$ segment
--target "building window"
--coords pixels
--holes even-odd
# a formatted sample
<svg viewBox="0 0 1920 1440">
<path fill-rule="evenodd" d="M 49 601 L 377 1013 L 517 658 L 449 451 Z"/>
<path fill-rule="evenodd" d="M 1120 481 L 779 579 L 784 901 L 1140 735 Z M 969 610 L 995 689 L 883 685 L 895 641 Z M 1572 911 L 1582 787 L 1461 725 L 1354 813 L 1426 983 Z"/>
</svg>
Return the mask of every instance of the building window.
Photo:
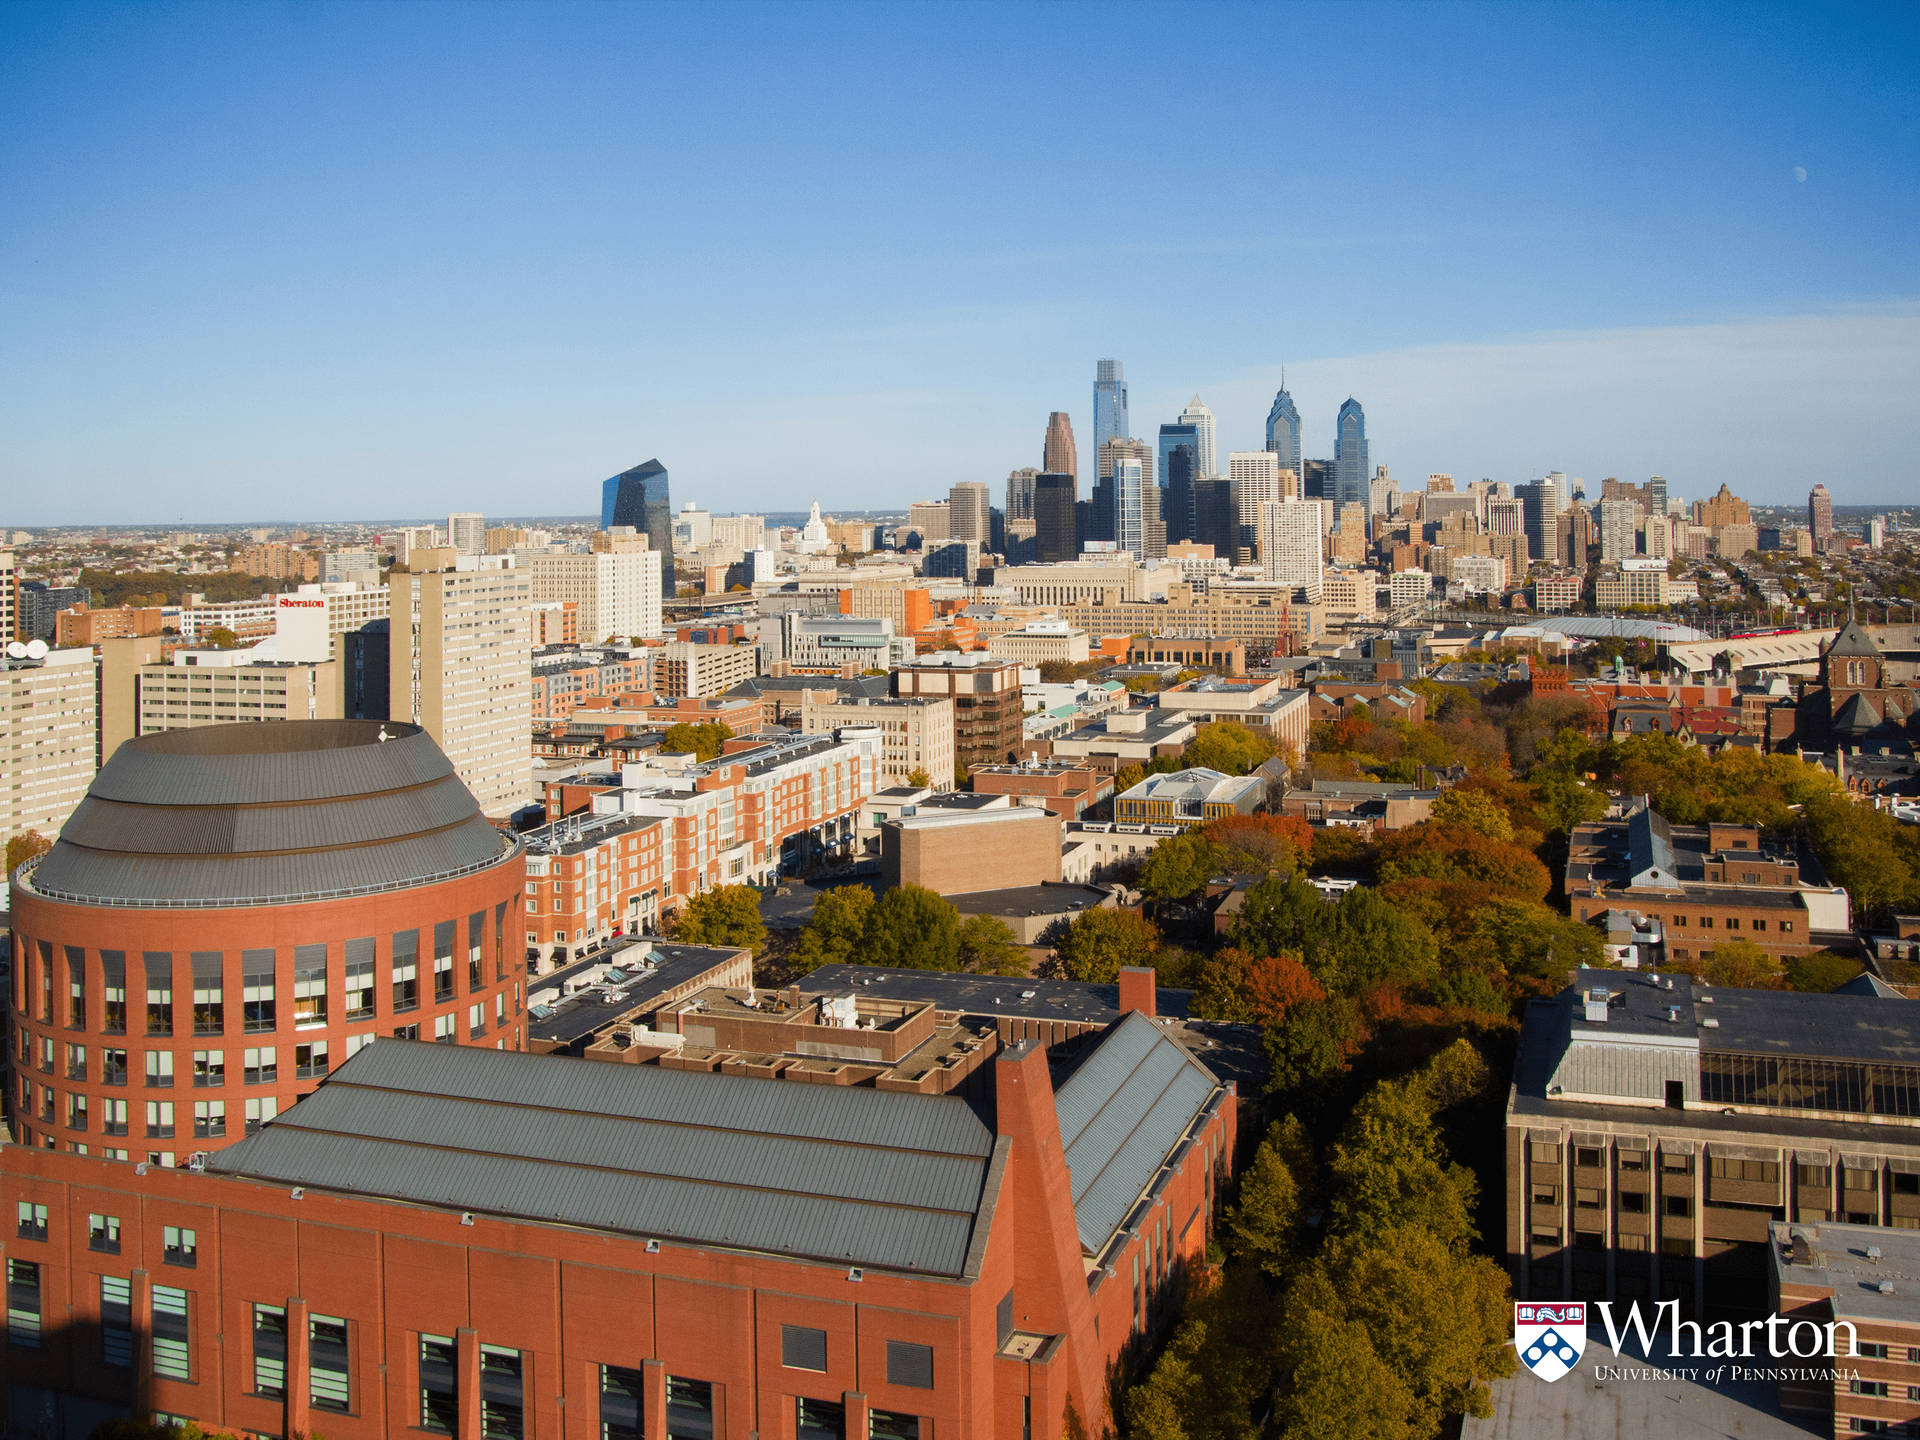
<svg viewBox="0 0 1920 1440">
<path fill-rule="evenodd" d="M 523 1357 L 520 1350 L 483 1344 L 480 1349 L 481 1431 L 483 1440 L 522 1440 L 524 1429 Z"/>
<path fill-rule="evenodd" d="M 889 1340 L 886 1347 L 887 1384 L 913 1388 L 932 1389 L 934 1385 L 932 1348 L 926 1345 Z"/>
<path fill-rule="evenodd" d="M 801 1326 L 782 1324 L 782 1363 L 784 1367 L 825 1373 L 827 1367 L 827 1335 L 824 1330 Z"/>
<path fill-rule="evenodd" d="M 417 929 L 394 933 L 392 949 L 392 974 L 393 1010 L 397 1013 L 417 1008 L 419 1001 L 418 978 L 418 945 L 419 933 Z"/>
<path fill-rule="evenodd" d="M 325 1077 L 329 1070 L 329 1053 L 328 1042 L 322 1040 L 308 1043 L 298 1044 L 294 1047 L 296 1078 L 304 1079 Z"/>
<path fill-rule="evenodd" d="M 108 1034 L 126 1034 L 125 955 L 123 951 L 100 951 L 103 976 L 102 995 L 102 1030 Z"/>
<path fill-rule="evenodd" d="M 173 1032 L 172 982 L 172 957 L 170 952 L 142 952 L 146 977 L 146 1033 L 153 1036 L 171 1036 Z"/>
<path fill-rule="evenodd" d="M 243 1029 L 248 1032 L 271 1032 L 277 1026 L 277 1007 L 275 987 L 275 951 L 271 949 L 250 949 L 242 951 L 243 1013 Z"/>
<path fill-rule="evenodd" d="M 253 1308 L 253 1394 L 270 1398 L 284 1398 L 287 1349 L 287 1326 L 285 1310 L 279 1306 L 255 1304 Z"/>
<path fill-rule="evenodd" d="M 921 1440 L 921 1421 L 919 1417 L 883 1410 L 871 1410 L 870 1415 L 870 1440 Z"/>
<path fill-rule="evenodd" d="M 1648 1158 L 1646 1152 L 1622 1150 L 1618 1152 L 1618 1168 L 1624 1172 L 1645 1172 L 1648 1167 Z"/>
<path fill-rule="evenodd" d="M 118 1217 L 104 1214 L 89 1213 L 89 1249 L 103 1253 L 119 1254 L 121 1249 L 121 1225 Z"/>
<path fill-rule="evenodd" d="M 1803 1186 L 1830 1188 L 1832 1180 L 1832 1170 L 1830 1165 L 1799 1163 L 1795 1167 L 1796 1183 Z"/>
<path fill-rule="evenodd" d="M 456 1382 L 457 1348 L 453 1338 L 421 1334 L 419 1351 L 420 1427 L 427 1430 L 450 1435 L 458 1433 L 458 1396 Z"/>
<path fill-rule="evenodd" d="M 454 997 L 453 952 L 455 942 L 456 922 L 450 920 L 436 923 L 434 928 L 433 977 L 435 1003 L 444 1003 Z"/>
<path fill-rule="evenodd" d="M 1675 1195 L 1666 1195 L 1664 1199 L 1663 1209 L 1665 1214 L 1670 1217 L 1687 1217 L 1691 1215 L 1691 1198 L 1687 1196 Z"/>
<path fill-rule="evenodd" d="M 226 1133 L 226 1121 L 225 1102 L 221 1100 L 198 1100 L 193 1102 L 194 1116 L 194 1138 L 199 1139 L 215 1139 L 224 1137 Z"/>
<path fill-rule="evenodd" d="M 277 1100 L 271 1096 L 260 1098 L 249 1098 L 244 1101 L 244 1114 L 245 1134 L 254 1135 L 261 1126 L 275 1118 L 277 1111 Z"/>
<path fill-rule="evenodd" d="M 436 1017 L 434 1024 L 434 1043 L 451 1044 L 457 1043 L 458 1022 L 456 1016 L 449 1014 Z"/>
<path fill-rule="evenodd" d="M 1850 1381 L 1850 1393 L 1860 1396 L 1883 1398 L 1890 1398 L 1890 1387 L 1888 1382 L 1855 1378 Z"/>
<path fill-rule="evenodd" d="M 88 1077 L 87 1053 L 85 1044 L 68 1042 L 65 1047 L 65 1076 L 71 1080 L 86 1081 Z"/>
<path fill-rule="evenodd" d="M 372 936 L 347 940 L 345 947 L 345 982 L 344 1003 L 346 1019 L 353 1020 L 372 1018 L 374 1011 L 374 967 L 376 944 Z"/>
<path fill-rule="evenodd" d="M 1604 1203 L 1604 1192 L 1597 1188 L 1575 1187 L 1575 1206 L 1580 1209 L 1601 1209 Z"/>
<path fill-rule="evenodd" d="M 107 1099 L 102 1102 L 103 1118 L 102 1133 L 112 1136 L 124 1136 L 128 1134 L 127 1103 L 124 1099 Z"/>
<path fill-rule="evenodd" d="M 1530 1200 L 1533 1205 L 1558 1205 L 1558 1189 L 1557 1185 L 1534 1182 L 1530 1188 Z"/>
<path fill-rule="evenodd" d="M 796 1401 L 796 1440 L 846 1440 L 845 1408 L 843 1403 L 815 1399 L 807 1397 L 798 1397 Z"/>
<path fill-rule="evenodd" d="M 163 1263 L 189 1268 L 197 1267 L 197 1232 L 193 1229 L 166 1225 L 163 1229 Z"/>
<path fill-rule="evenodd" d="M 1771 1161 L 1745 1160 L 1714 1156 L 1709 1160 L 1711 1178 L 1735 1181 L 1777 1183 L 1779 1176 L 1779 1163 Z"/>
<path fill-rule="evenodd" d="M 1671 1173 L 1690 1173 L 1692 1168 L 1692 1155 L 1668 1150 L 1661 1153 L 1661 1167 L 1663 1171 Z"/>
<path fill-rule="evenodd" d="M 88 1098 L 83 1092 L 70 1092 L 68 1096 L 68 1107 L 67 1124 L 70 1129 L 84 1132 L 88 1127 Z"/>
<path fill-rule="evenodd" d="M 40 1348 L 42 1324 L 41 1277 L 39 1263 L 11 1258 L 7 1262 L 7 1322 L 9 1343 L 25 1348 Z"/>
<path fill-rule="evenodd" d="M 1602 1151 L 1596 1147 L 1576 1147 L 1575 1154 L 1575 1165 L 1582 1167 L 1599 1167 L 1602 1162 Z"/>
<path fill-rule="evenodd" d="M 714 1440 L 715 1427 L 714 1387 L 712 1382 L 669 1375 L 665 1384 L 668 1434 L 675 1440 Z"/>
<path fill-rule="evenodd" d="M 272 1046 L 245 1049 L 243 1079 L 245 1085 L 273 1084 L 277 1081 L 277 1048 Z"/>
<path fill-rule="evenodd" d="M 203 1050 L 194 1052 L 193 1060 L 194 1070 L 193 1083 L 196 1088 L 218 1088 L 224 1086 L 224 1050 Z"/>
<path fill-rule="evenodd" d="M 482 958 L 486 912 L 474 912 L 469 918 L 467 928 L 468 989 L 470 994 L 481 992 L 484 985 Z"/>
<path fill-rule="evenodd" d="M 640 1371 L 621 1367 L 602 1365 L 600 1369 L 600 1394 L 601 1440 L 643 1440 L 643 1377 Z"/>
<path fill-rule="evenodd" d="M 469 1006 L 468 1017 L 470 1038 L 477 1039 L 484 1037 L 487 1029 L 486 1020 L 486 1008 L 484 1002 L 478 1002 Z"/>
<path fill-rule="evenodd" d="M 345 1413 L 351 1410 L 351 1396 L 347 1321 L 343 1319 L 313 1314 L 309 1321 L 309 1381 L 310 1403 L 313 1408 Z"/>
<path fill-rule="evenodd" d="M 1619 1195 L 1619 1207 L 1622 1213 L 1639 1214 L 1646 1212 L 1647 1197 L 1645 1193 L 1634 1191 L 1622 1191 Z"/>
<path fill-rule="evenodd" d="M 325 944 L 295 946 L 294 952 L 294 1016 L 296 1027 L 326 1025 L 328 1018 L 327 983 L 326 969 L 327 961 Z"/>
<path fill-rule="evenodd" d="M 157 1376 L 191 1382 L 191 1352 L 188 1292 L 183 1289 L 157 1284 L 151 1286 L 153 1373 Z"/>
<path fill-rule="evenodd" d="M 85 951 L 79 947 L 67 946 L 65 952 L 68 966 L 69 984 L 69 1005 L 68 1023 L 71 1028 L 84 1029 L 87 1023 L 86 985 L 85 978 Z"/>
<path fill-rule="evenodd" d="M 193 989 L 193 1032 L 197 1035 L 219 1035 L 224 1033 L 224 995 L 223 956 L 222 952 L 192 952 L 190 959 Z"/>
<path fill-rule="evenodd" d="M 24 1201 L 17 1204 L 18 1236 L 23 1239 L 45 1241 L 48 1237 L 48 1206 Z"/>
<path fill-rule="evenodd" d="M 131 1299 L 131 1281 L 126 1278 L 99 1276 L 101 1355 L 104 1364 L 126 1368 L 132 1364 L 133 1350 Z"/>
<path fill-rule="evenodd" d="M 175 1132 L 174 1103 L 170 1101 L 148 1101 L 146 1105 L 146 1135 L 150 1138 L 172 1138 Z"/>
<path fill-rule="evenodd" d="M 161 1050 L 148 1050 L 145 1055 L 145 1084 L 147 1088 L 172 1088 L 174 1081 L 174 1058 L 171 1051 Z"/>
</svg>

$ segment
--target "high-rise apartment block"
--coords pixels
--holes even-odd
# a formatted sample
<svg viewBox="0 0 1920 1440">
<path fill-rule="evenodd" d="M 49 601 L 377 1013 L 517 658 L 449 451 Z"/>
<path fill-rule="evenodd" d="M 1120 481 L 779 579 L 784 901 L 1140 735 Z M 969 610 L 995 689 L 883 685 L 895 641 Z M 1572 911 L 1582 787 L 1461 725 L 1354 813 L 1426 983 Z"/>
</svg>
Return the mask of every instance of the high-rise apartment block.
<svg viewBox="0 0 1920 1440">
<path fill-rule="evenodd" d="M 590 644 L 614 639 L 655 638 L 663 633 L 660 569 L 663 558 L 649 547 L 646 538 L 622 526 L 609 532 L 610 550 L 588 554 L 534 553 L 519 557 L 530 578 L 533 602 L 571 604 L 576 605 L 578 629 Z"/>
<path fill-rule="evenodd" d="M 1050 414 L 1043 447 L 1043 470 L 1048 473 L 1078 475 L 1077 452 L 1070 418 L 1067 412 L 1055 411 Z"/>
<path fill-rule="evenodd" d="M 94 656 L 90 649 L 48 650 L 44 642 L 33 642 L 22 656 L 0 655 L 0 840 L 32 829 L 52 840 L 84 796 L 96 770 L 97 703 Z"/>
<path fill-rule="evenodd" d="M 248 650 L 210 651 L 178 650 L 169 661 L 141 664 L 136 671 L 137 733 L 142 735 L 232 723 L 341 719 L 344 693 L 338 666 L 334 661 L 296 662 L 254 660 Z"/>
<path fill-rule="evenodd" d="M 1115 544 L 1138 561 L 1146 558 L 1146 536 L 1143 511 L 1145 487 L 1152 483 L 1137 456 L 1115 454 L 1112 474 L 1115 511 Z"/>
<path fill-rule="evenodd" d="M 1321 510 L 1319 502 L 1296 500 L 1279 501 L 1269 500 L 1261 503 L 1257 530 L 1259 559 L 1265 579 L 1304 589 L 1311 602 L 1320 598 L 1323 561 Z"/>
<path fill-rule="evenodd" d="M 1347 503 L 1367 504 L 1369 496 L 1371 473 L 1363 407 L 1356 399 L 1349 397 L 1340 408 L 1337 421 L 1333 484 L 1333 492 L 1326 497 L 1338 504 Z"/>
<path fill-rule="evenodd" d="M 1229 558 L 1243 564 L 1251 562 L 1258 545 L 1258 532 L 1263 505 L 1283 499 L 1281 479 L 1283 455 L 1269 449 L 1263 452 L 1232 452 L 1228 459 L 1234 549 Z"/>
<path fill-rule="evenodd" d="M 455 512 L 449 516 L 447 527 L 447 545 L 460 554 L 475 555 L 486 553 L 486 527 L 484 514 L 469 512 Z"/>
<path fill-rule="evenodd" d="M 602 482 L 601 529 L 608 530 L 615 526 L 630 526 L 647 538 L 650 548 L 660 555 L 662 594 L 670 598 L 675 593 L 674 548 L 674 526 L 668 470 L 655 458 Z"/>
<path fill-rule="evenodd" d="M 1602 562 L 1616 562 L 1634 557 L 1637 553 L 1636 536 L 1637 507 L 1631 500 L 1601 500 L 1598 510 Z"/>
<path fill-rule="evenodd" d="M 880 732 L 881 750 L 877 788 L 906 786 L 918 775 L 935 791 L 952 789 L 956 761 L 954 704 L 948 699 L 847 697 L 828 690 L 802 692 L 801 727 L 804 734 L 821 734 L 852 726 L 872 726 Z"/>
<path fill-rule="evenodd" d="M 1021 749 L 1023 702 L 1019 663 L 996 660 L 982 653 L 945 651 L 923 656 L 893 672 L 892 680 L 895 696 L 952 700 L 955 711 L 955 758 L 960 765 L 996 764 L 1017 760 Z"/>
<path fill-rule="evenodd" d="M 0 645 L 17 640 L 36 638 L 27 634 L 22 605 L 20 575 L 13 552 L 0 550 Z"/>
<path fill-rule="evenodd" d="M 1831 547 L 1834 527 L 1832 499 L 1824 483 L 1816 483 L 1810 492 L 1808 503 L 1808 529 L 1816 552 L 1824 553 Z"/>
<path fill-rule="evenodd" d="M 391 719 L 421 725 L 446 755 L 489 819 L 505 819 L 533 799 L 531 771 L 531 580 L 506 557 L 457 557 L 449 550 L 417 552 L 406 567 L 390 571 L 389 705 Z"/>
<path fill-rule="evenodd" d="M 1098 360 L 1094 393 L 1094 422 L 1093 445 L 1097 459 L 1108 441 L 1131 435 L 1128 404 L 1128 394 L 1122 362 L 1110 359 Z"/>
<path fill-rule="evenodd" d="M 1516 485 L 1514 491 L 1523 504 L 1524 526 L 1532 553 L 1542 556 L 1565 555 L 1565 550 L 1559 543 L 1561 513 L 1566 507 L 1566 497 L 1556 480 L 1549 478 Z M 1577 565 L 1585 566 L 1584 551 Z"/>
<path fill-rule="evenodd" d="M 991 546 L 992 533 L 990 488 L 985 482 L 958 482 L 950 488 L 947 539 L 976 542 L 983 550 Z"/>
</svg>

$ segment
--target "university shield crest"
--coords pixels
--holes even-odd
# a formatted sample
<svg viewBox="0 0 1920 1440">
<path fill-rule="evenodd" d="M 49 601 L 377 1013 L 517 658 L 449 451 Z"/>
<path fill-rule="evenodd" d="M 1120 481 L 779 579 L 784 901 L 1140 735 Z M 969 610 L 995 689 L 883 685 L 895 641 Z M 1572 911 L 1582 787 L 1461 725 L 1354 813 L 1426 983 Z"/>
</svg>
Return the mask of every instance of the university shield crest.
<svg viewBox="0 0 1920 1440">
<path fill-rule="evenodd" d="M 1585 1302 L 1517 1302 L 1514 1306 L 1514 1342 L 1520 1362 L 1539 1378 L 1551 1382 L 1569 1373 L 1579 1360 L 1586 1340 Z"/>
</svg>

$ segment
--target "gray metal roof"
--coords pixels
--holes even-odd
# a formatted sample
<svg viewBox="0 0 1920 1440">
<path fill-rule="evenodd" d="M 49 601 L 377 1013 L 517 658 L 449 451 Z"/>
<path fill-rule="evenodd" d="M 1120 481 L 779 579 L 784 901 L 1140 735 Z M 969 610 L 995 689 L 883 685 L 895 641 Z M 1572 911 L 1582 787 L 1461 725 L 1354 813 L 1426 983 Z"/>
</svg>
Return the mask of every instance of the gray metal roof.
<svg viewBox="0 0 1920 1440">
<path fill-rule="evenodd" d="M 302 1103 L 210 1161 L 211 1169 L 240 1176 L 468 1210 L 857 1265 L 949 1275 L 962 1274 L 982 1199 L 994 1134 L 963 1099 L 833 1087 L 384 1039 L 363 1050 Z"/>
<path fill-rule="evenodd" d="M 332 894 L 370 893 L 482 868 L 510 858 L 516 847 L 489 824 L 445 755 L 419 726 L 365 721 L 291 721 L 214 726 L 143 737 L 123 743 L 95 778 L 52 850 L 23 880 L 40 894 L 92 904 L 188 906 L 267 903 Z"/>
<path fill-rule="evenodd" d="M 1085 1252 L 1098 1254 L 1125 1221 L 1196 1119 L 1203 1113 L 1218 1086 L 1213 1076 L 1146 1017 L 1132 1012 L 1112 1028 L 1056 1094 L 1056 1107 L 1071 1180 L 1078 1232 Z"/>
</svg>

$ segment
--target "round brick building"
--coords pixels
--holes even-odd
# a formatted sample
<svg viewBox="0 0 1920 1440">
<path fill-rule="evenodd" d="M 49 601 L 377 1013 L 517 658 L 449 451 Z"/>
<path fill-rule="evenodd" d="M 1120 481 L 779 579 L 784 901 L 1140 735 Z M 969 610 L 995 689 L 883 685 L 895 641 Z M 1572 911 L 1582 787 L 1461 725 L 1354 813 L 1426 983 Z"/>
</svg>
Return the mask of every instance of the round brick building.
<svg viewBox="0 0 1920 1440">
<path fill-rule="evenodd" d="M 50 852 L 12 877 L 14 942 L 11 1114 L 19 1143 L 170 1164 L 237 1139 L 311 1090 L 328 1071 L 377 1035 L 523 1049 L 522 847 L 492 827 L 433 740 L 415 725 L 342 720 L 235 724 L 130 739 L 103 766 Z"/>
</svg>

